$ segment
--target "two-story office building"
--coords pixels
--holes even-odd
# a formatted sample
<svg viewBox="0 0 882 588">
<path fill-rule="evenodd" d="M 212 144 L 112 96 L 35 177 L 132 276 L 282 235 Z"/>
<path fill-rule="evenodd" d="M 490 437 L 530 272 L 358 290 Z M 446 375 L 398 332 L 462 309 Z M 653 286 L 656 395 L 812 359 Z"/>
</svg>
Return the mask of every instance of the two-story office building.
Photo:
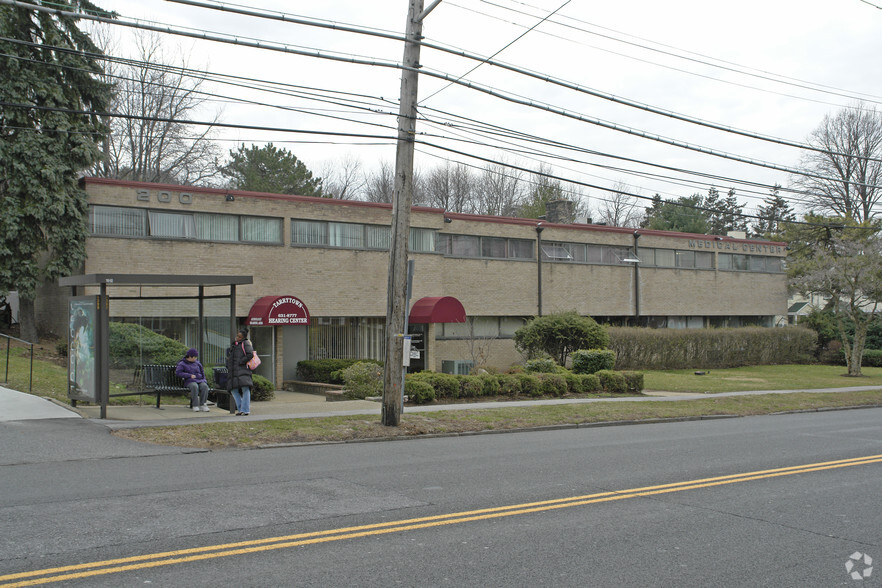
<svg viewBox="0 0 882 588">
<path fill-rule="evenodd" d="M 435 208 L 413 207 L 408 256 L 414 261 L 409 332 L 416 335 L 411 369 L 464 370 L 474 362 L 503 369 L 522 360 L 512 341 L 513 332 L 534 315 L 573 310 L 603 323 L 643 325 L 660 328 L 761 325 L 770 327 L 788 311 L 783 243 L 574 223 L 566 215 L 566 202 L 542 220 L 449 213 Z M 264 362 L 259 372 L 277 382 L 294 378 L 298 360 L 329 357 L 383 358 L 392 206 L 362 202 L 87 178 L 82 181 L 89 198 L 89 233 L 84 274 L 253 275 L 253 284 L 238 287 L 235 311 L 242 324 L 252 324 L 252 338 Z M 193 341 L 195 313 L 190 302 L 153 299 L 142 291 L 136 300 L 111 302 L 111 320 L 137 322 L 206 349 L 207 364 L 219 360 L 219 353 L 229 342 L 229 308 L 206 308 L 205 341 Z M 38 318 L 44 326 L 66 324 L 61 301 L 71 292 L 55 287 L 38 300 Z"/>
</svg>

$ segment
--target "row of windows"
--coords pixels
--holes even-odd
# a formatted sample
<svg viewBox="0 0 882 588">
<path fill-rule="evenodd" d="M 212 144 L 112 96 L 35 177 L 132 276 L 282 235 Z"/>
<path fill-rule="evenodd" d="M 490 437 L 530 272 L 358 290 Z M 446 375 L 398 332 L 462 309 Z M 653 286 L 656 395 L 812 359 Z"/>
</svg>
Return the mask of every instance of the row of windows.
<svg viewBox="0 0 882 588">
<path fill-rule="evenodd" d="M 292 220 L 291 245 L 306 246 L 322 246 L 355 249 L 367 249 L 388 250 L 391 242 L 391 230 L 390 226 L 339 222 L 304 220 Z M 409 234 L 409 250 L 416 252 L 431 252 L 435 250 L 436 231 L 432 229 L 416 228 L 411 227 Z"/>
<path fill-rule="evenodd" d="M 561 262 L 617 265 L 633 263 L 633 250 L 628 247 L 623 247 L 560 242 L 542 243 L 542 259 L 555 262 Z M 694 269 L 714 269 L 714 254 L 710 252 L 653 248 L 639 248 L 637 258 L 641 267 L 685 268 Z M 755 255 L 724 253 L 717 253 L 718 269 L 732 271 L 745 271 L 775 273 L 782 273 L 784 269 L 783 258 Z"/>
<path fill-rule="evenodd" d="M 172 238 L 208 241 L 283 244 L 283 226 L 281 218 L 193 212 L 174 212 L 122 207 L 92 205 L 89 213 L 90 231 L 93 235 L 110 236 Z M 415 252 L 434 252 L 453 257 L 532 260 L 537 256 L 533 240 L 457 234 L 440 234 L 434 229 L 410 228 L 409 249 Z M 355 249 L 389 250 L 392 232 L 389 226 L 354 223 L 291 219 L 291 245 L 296 246 L 316 246 Z M 626 265 L 632 262 L 633 250 L 628 247 L 559 242 L 548 242 L 541 245 L 542 260 L 589 264 Z M 649 248 L 638 248 L 638 256 L 641 267 L 714 269 L 714 254 L 710 252 Z M 741 254 L 717 253 L 718 270 L 779 273 L 784 271 L 783 259 L 775 257 Z"/>
<path fill-rule="evenodd" d="M 282 244 L 282 220 L 278 218 L 237 215 L 161 211 L 144 209 L 93 205 L 89 211 L 90 234 L 104 236 L 149 237 L 229 242 L 247 241 L 245 242 Z"/>
<path fill-rule="evenodd" d="M 534 240 L 524 239 L 515 239 L 469 235 L 444 234 L 438 236 L 435 251 L 447 256 L 460 257 L 475 257 L 509 259 L 535 259 Z"/>
</svg>

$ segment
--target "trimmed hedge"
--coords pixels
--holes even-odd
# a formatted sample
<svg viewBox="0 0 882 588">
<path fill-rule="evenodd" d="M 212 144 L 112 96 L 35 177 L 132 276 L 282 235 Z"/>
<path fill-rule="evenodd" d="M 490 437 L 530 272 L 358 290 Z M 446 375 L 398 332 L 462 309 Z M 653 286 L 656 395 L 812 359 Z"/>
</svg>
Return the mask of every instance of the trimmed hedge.
<svg viewBox="0 0 882 588">
<path fill-rule="evenodd" d="M 616 359 L 616 352 L 610 349 L 591 349 L 587 350 L 577 350 L 572 355 L 572 372 L 580 374 L 593 374 L 601 370 L 611 370 L 615 367 Z"/>
<path fill-rule="evenodd" d="M 602 370 L 594 374 L 577 374 L 567 371 L 559 373 L 535 373 L 456 375 L 433 372 L 419 372 L 405 375 L 405 392 L 415 404 L 424 404 L 437 399 L 442 400 L 471 399 L 485 397 L 507 396 L 512 398 L 521 397 L 562 397 L 568 394 L 594 393 L 598 392 L 639 394 L 644 388 L 643 374 L 639 372 L 617 372 L 610 370 Z M 430 395 L 425 385 L 433 391 Z"/>
<path fill-rule="evenodd" d="M 817 344 L 817 332 L 803 327 L 793 326 L 789 327 L 767 328 L 759 327 L 707 329 L 655 329 L 628 327 L 612 327 L 608 329 L 610 337 L 610 348 L 616 352 L 615 370 L 637 369 L 682 369 L 738 367 L 748 365 L 767 365 L 797 363 L 811 363 Z"/>
<path fill-rule="evenodd" d="M 298 362 L 296 372 L 299 380 L 313 382 L 339 384 L 344 384 L 342 370 L 360 362 L 369 362 L 383 365 L 381 361 L 366 359 L 323 359 L 319 360 L 305 360 Z"/>
</svg>

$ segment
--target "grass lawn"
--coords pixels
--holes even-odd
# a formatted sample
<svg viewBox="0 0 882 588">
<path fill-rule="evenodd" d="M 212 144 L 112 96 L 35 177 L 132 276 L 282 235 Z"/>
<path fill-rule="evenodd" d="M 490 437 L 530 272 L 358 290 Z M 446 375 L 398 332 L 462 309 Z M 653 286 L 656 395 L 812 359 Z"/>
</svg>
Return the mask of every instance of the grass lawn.
<svg viewBox="0 0 882 588">
<path fill-rule="evenodd" d="M 864 368 L 862 378 L 848 377 L 844 366 L 806 365 L 783 365 L 712 370 L 697 376 L 693 370 L 646 371 L 645 390 L 680 392 L 714 393 L 754 390 L 804 390 L 861 386 L 879 386 L 876 390 L 833 393 L 824 391 L 727 397 L 710 397 L 673 402 L 612 402 L 484 409 L 476 402 L 475 409 L 421 413 L 403 413 L 400 427 L 383 427 L 375 417 L 353 416 L 214 423 L 180 426 L 150 427 L 114 431 L 116 435 L 147 443 L 216 449 L 295 443 L 328 442 L 528 428 L 639 420 L 678 419 L 726 415 L 745 416 L 790 411 L 831 409 L 861 406 L 882 406 L 882 368 Z M 54 354 L 50 347 L 36 348 L 33 369 L 32 393 L 66 402 L 67 378 L 66 360 Z M 13 346 L 9 358 L 9 388 L 27 392 L 30 368 L 27 350 Z M 152 403 L 152 397 L 112 398 L 113 403 Z M 0 349 L 0 379 L 7 373 L 6 348 Z M 111 392 L 124 390 L 124 384 L 114 384 Z"/>
</svg>

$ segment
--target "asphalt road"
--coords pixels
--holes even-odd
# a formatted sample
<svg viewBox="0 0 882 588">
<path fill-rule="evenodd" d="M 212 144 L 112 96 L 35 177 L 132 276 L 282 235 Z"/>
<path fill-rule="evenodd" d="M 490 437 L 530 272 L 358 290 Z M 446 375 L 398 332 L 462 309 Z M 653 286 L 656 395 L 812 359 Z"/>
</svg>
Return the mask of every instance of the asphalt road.
<svg viewBox="0 0 882 588">
<path fill-rule="evenodd" d="M 146 446 L 111 437 L 101 424 L 78 420 L 0 423 L 0 585 L 131 586 L 736 586 L 882 586 L 882 511 L 878 494 L 882 475 L 882 408 L 718 420 L 383 442 L 210 452 Z"/>
</svg>

